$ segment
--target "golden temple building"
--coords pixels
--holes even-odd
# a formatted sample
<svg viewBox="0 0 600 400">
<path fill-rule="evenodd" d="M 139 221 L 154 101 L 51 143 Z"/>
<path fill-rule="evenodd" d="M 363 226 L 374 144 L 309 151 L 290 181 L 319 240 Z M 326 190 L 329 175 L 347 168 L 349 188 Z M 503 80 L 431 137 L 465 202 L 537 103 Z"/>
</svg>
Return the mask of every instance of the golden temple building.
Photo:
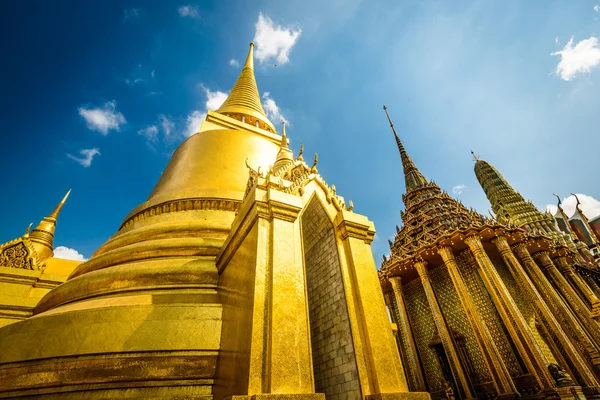
<svg viewBox="0 0 600 400">
<path fill-rule="evenodd" d="M 596 282 L 584 280 L 575 270 L 573 263 L 580 260 L 580 254 L 565 242 L 565 236 L 556 229 L 551 215 L 541 213 L 515 193 L 497 171 L 487 163 L 477 159 L 476 173 L 498 217 L 488 218 L 464 206 L 422 175 L 407 153 L 388 115 L 402 161 L 406 190 L 402 198 L 406 208 L 401 214 L 403 225 L 390 242 L 391 254 L 384 258 L 379 273 L 380 281 L 395 329 L 398 348 L 405 370 L 410 391 L 429 391 L 433 398 L 600 398 L 600 333 Z"/>
<path fill-rule="evenodd" d="M 114 235 L 83 264 L 54 258 L 52 238 L 61 205 L 34 230 L 0 247 L 2 252 L 0 354 L 0 398 L 73 399 L 135 399 L 139 398 L 186 399 L 380 399 L 430 398 L 429 394 L 409 392 L 406 377 L 412 375 L 411 367 L 400 360 L 370 246 L 375 233 L 373 222 L 353 209 L 317 171 L 317 159 L 308 163 L 289 149 L 284 125 L 279 134 L 264 112 L 255 80 L 252 43 L 247 60 L 225 103 L 216 111 L 209 111 L 198 132 L 179 145 L 150 196 L 127 215 Z"/>
</svg>

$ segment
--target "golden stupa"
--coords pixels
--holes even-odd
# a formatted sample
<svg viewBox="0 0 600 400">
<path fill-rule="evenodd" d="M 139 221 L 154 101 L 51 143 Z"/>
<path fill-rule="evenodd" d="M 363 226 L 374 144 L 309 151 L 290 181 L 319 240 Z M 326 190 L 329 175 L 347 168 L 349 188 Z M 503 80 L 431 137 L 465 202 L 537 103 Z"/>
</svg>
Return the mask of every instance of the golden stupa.
<svg viewBox="0 0 600 400">
<path fill-rule="evenodd" d="M 43 275 L 54 264 L 72 268 L 67 280 L 51 290 L 40 300 L 8 294 L 3 303 L 27 298 L 29 310 L 0 327 L 0 398 L 79 399 L 187 398 L 272 397 L 291 399 L 429 398 L 427 393 L 408 393 L 405 375 L 392 332 L 370 246 L 375 230 L 371 221 L 359 214 L 318 174 L 315 161 L 311 166 L 289 149 L 283 125 L 280 137 L 263 110 L 254 75 L 252 43 L 248 58 L 227 100 L 216 112 L 209 111 L 198 132 L 179 146 L 148 199 L 128 214 L 117 232 L 85 263 L 63 262 L 47 251 L 45 262 L 21 267 L 1 265 L 0 272 L 8 270 L 14 275 Z M 20 238 L 25 258 L 32 256 L 32 241 L 39 239 L 35 230 Z M 53 231 L 57 215 L 49 217 Z M 13 280 L 3 285 L 18 285 Z"/>
</svg>

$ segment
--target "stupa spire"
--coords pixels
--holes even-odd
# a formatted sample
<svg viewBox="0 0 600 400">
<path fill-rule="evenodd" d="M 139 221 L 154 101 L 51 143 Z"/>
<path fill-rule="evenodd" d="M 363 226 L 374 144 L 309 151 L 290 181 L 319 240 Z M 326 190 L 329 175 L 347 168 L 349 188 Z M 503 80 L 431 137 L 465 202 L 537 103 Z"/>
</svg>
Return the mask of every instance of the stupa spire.
<svg viewBox="0 0 600 400">
<path fill-rule="evenodd" d="M 275 163 L 273 167 L 276 173 L 283 167 L 289 164 L 294 162 L 293 154 L 291 150 L 288 145 L 288 140 L 286 135 L 285 126 L 285 122 L 282 121 L 282 126 L 281 130 L 282 134 L 280 149 L 277 155 Z"/>
<path fill-rule="evenodd" d="M 427 181 L 417 168 L 405 149 L 396 131 L 393 123 L 386 108 L 385 104 L 383 107 L 393 132 L 400 155 L 404 171 L 406 188 L 407 192 L 414 189 L 427 185 Z"/>
<path fill-rule="evenodd" d="M 254 72 L 253 51 L 254 43 L 251 42 L 249 52 L 245 63 L 239 76 L 226 100 L 216 112 L 220 113 L 265 130 L 275 133 L 275 129 L 273 125 L 269 120 L 262 106 Z"/>
<path fill-rule="evenodd" d="M 52 256 L 53 250 L 54 249 L 53 240 L 56 227 L 57 219 L 67 199 L 71 192 L 70 188 L 61 201 L 49 215 L 43 218 L 37 226 L 29 234 L 29 238 L 33 243 L 40 258 L 48 258 L 43 255 Z"/>
</svg>

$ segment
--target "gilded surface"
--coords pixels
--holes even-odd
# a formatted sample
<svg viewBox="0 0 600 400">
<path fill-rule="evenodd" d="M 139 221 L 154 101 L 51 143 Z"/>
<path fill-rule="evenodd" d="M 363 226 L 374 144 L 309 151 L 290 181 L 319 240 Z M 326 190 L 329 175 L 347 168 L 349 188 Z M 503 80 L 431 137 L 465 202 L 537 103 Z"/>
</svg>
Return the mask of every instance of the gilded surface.
<svg viewBox="0 0 600 400">
<path fill-rule="evenodd" d="M 422 285 L 420 279 L 416 279 L 403 286 L 404 290 L 406 305 L 413 333 L 427 383 L 429 392 L 436 392 L 441 390 L 443 377 L 434 348 L 430 345 L 436 334 L 436 328 L 426 296 Z"/>
<path fill-rule="evenodd" d="M 479 348 L 476 340 L 465 313 L 461 306 L 458 296 L 453 287 L 451 279 L 445 266 L 441 266 L 430 271 L 430 274 L 433 286 L 448 325 L 455 339 L 459 337 L 464 338 L 464 341 L 467 355 L 464 367 L 473 375 L 469 378 L 475 383 L 485 382 L 491 380 L 488 368 Z"/>
<path fill-rule="evenodd" d="M 485 289 L 484 285 L 475 269 L 473 257 L 469 250 L 465 250 L 456 258 L 460 261 L 461 271 L 467 284 L 468 288 L 480 314 L 484 320 L 504 363 L 512 376 L 517 376 L 523 373 L 522 367 L 519 363 L 512 344 L 502 323 L 498 313 Z"/>
<path fill-rule="evenodd" d="M 26 269 L 33 269 L 33 262 L 25 245 L 23 242 L 19 242 L 2 250 L 2 253 L 0 253 L 0 266 L 11 268 Z"/>
</svg>

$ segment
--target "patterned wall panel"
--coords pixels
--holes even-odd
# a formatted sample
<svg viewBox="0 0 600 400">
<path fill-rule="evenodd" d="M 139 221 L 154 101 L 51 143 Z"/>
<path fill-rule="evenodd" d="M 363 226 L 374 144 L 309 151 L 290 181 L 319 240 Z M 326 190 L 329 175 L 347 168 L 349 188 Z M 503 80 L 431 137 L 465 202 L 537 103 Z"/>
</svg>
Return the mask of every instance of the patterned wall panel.
<svg viewBox="0 0 600 400">
<path fill-rule="evenodd" d="M 500 354 L 502 359 L 507 367 L 511 376 L 517 376 L 523 373 L 520 365 L 515 355 L 512 342 L 509 337 L 505 329 L 500 316 L 497 311 L 474 265 L 475 261 L 468 249 L 457 256 L 457 261 L 461 268 L 461 272 L 474 302 L 488 329 Z"/>
<path fill-rule="evenodd" d="M 418 278 L 403 286 L 403 292 L 412 330 L 423 368 L 429 391 L 437 391 L 441 389 L 442 375 L 435 352 L 430 346 L 431 341 L 436 332 L 435 324 L 433 320 L 427 299 L 420 279 Z"/>
<path fill-rule="evenodd" d="M 455 337 L 460 336 L 464 338 L 470 366 L 464 366 L 466 371 L 470 369 L 472 374 L 471 379 L 473 383 L 483 383 L 491 380 L 485 361 L 480 351 L 470 325 L 463 309 L 448 272 L 446 266 L 440 266 L 430 271 L 430 275 L 433 287 L 449 327 Z"/>
<path fill-rule="evenodd" d="M 517 284 L 505 263 L 501 258 L 495 257 L 490 257 L 497 271 L 508 290 L 511 296 L 514 300 L 518 308 L 525 319 L 536 341 L 549 361 L 556 363 L 556 361 L 548 345 L 537 330 L 536 323 L 536 311 L 534 305 L 526 299 L 521 288 Z"/>
</svg>

